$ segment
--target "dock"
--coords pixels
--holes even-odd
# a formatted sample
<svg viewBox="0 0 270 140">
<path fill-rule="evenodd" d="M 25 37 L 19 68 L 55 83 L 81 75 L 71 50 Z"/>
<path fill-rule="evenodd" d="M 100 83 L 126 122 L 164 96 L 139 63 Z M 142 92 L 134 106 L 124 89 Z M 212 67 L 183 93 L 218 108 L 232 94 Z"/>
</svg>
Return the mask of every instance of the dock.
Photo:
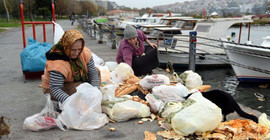
<svg viewBox="0 0 270 140">
<path fill-rule="evenodd" d="M 152 122 L 147 121 L 142 124 L 138 124 L 139 119 L 133 119 L 125 122 L 117 123 L 109 123 L 97 130 L 87 131 L 79 131 L 73 130 L 63 131 L 57 128 L 52 129 L 39 132 L 34 132 L 23 130 L 23 123 L 26 118 L 40 112 L 44 107 L 46 103 L 46 99 L 42 92 L 42 89 L 37 86 L 41 84 L 41 79 L 34 79 L 26 80 L 21 69 L 20 54 L 23 49 L 22 36 L 22 31 L 20 27 L 16 28 L 13 28 L 0 34 L 0 88 L 1 97 L 0 100 L 0 116 L 4 116 L 6 122 L 10 127 L 11 133 L 7 136 L 3 136 L 2 139 L 18 139 L 22 140 L 37 139 L 46 139 L 63 140 L 84 139 L 99 140 L 103 139 L 132 140 L 140 140 L 144 139 L 144 132 L 149 131 L 156 134 L 159 131 L 163 130 L 158 124 L 156 120 Z M 78 26 L 78 22 L 75 22 L 72 27 L 69 20 L 57 20 L 56 22 L 61 25 L 64 30 L 73 29 L 77 29 L 83 33 L 85 38 L 85 45 L 93 52 L 105 61 L 115 61 L 117 49 L 113 49 L 105 44 L 98 44 L 98 40 L 95 40 L 82 31 Z M 253 110 L 248 107 L 241 105 L 242 109 L 247 112 L 253 114 L 258 117 L 261 115 L 261 111 Z M 53 43 L 52 27 L 46 27 L 47 39 L 49 43 Z M 42 26 L 36 26 L 37 37 L 37 41 L 42 42 Z M 26 38 L 31 37 L 32 35 L 32 27 L 26 27 Z M 240 118 L 235 112 L 227 116 L 227 120 Z M 165 72 L 158 68 L 154 73 Z M 111 127 L 115 128 L 115 131 L 109 131 Z M 158 135 L 157 135 L 158 140 L 164 139 Z"/>
</svg>

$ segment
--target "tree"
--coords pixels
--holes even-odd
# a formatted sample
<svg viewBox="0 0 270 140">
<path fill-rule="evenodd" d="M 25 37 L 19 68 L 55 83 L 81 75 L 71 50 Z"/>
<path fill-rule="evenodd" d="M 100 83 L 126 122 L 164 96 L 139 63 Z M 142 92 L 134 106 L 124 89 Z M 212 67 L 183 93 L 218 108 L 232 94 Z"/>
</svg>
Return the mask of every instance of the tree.
<svg viewBox="0 0 270 140">
<path fill-rule="evenodd" d="M 32 8 L 35 2 L 36 1 L 28 0 L 24 0 L 24 7 L 26 8 L 28 16 L 29 17 L 31 21 L 33 21 L 33 17 Z"/>
<path fill-rule="evenodd" d="M 35 14 L 43 16 L 43 19 L 45 19 L 51 15 L 51 1 L 47 0 L 35 0 L 35 4 L 34 8 L 35 10 Z"/>
<path fill-rule="evenodd" d="M 8 24 L 10 22 L 9 11 L 6 4 L 6 0 L 3 0 L 3 3 L 6 11 L 7 19 Z"/>
<path fill-rule="evenodd" d="M 56 6 L 55 11 L 59 18 L 60 15 L 61 19 L 63 15 L 67 15 L 68 14 L 67 9 L 67 3 L 63 0 L 57 0 L 55 4 L 55 8 Z"/>
<path fill-rule="evenodd" d="M 82 12 L 79 14 L 86 14 L 87 11 L 92 15 L 96 16 L 97 14 L 97 8 L 93 3 L 86 1 L 80 1 L 82 2 L 78 2 L 81 7 Z"/>
<path fill-rule="evenodd" d="M 73 13 L 77 14 L 81 14 L 82 8 L 80 4 L 74 0 L 66 0 L 67 6 L 67 13 L 65 14 L 70 15 Z"/>
</svg>

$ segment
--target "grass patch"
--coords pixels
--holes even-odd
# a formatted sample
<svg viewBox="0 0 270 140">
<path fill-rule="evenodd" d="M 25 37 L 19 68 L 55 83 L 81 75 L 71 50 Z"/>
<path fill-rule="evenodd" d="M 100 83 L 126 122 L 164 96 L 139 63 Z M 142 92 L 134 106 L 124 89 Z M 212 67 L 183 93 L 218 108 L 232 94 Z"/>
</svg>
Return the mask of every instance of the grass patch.
<svg viewBox="0 0 270 140">
<path fill-rule="evenodd" d="M 0 33 L 8 30 L 6 29 L 0 29 Z"/>
<path fill-rule="evenodd" d="M 20 20 L 14 19 L 10 19 L 10 23 L 8 23 L 6 19 L 2 18 L 0 18 L 0 27 L 17 27 L 21 26 Z"/>
</svg>

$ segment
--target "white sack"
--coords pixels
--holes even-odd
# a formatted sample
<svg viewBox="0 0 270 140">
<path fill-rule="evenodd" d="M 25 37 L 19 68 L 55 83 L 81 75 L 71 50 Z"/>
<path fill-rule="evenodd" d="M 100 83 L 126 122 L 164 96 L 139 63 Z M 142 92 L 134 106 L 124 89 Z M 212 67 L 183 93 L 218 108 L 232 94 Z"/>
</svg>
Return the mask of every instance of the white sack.
<svg viewBox="0 0 270 140">
<path fill-rule="evenodd" d="M 182 103 L 180 102 L 168 102 L 166 103 L 165 103 L 161 109 L 159 111 L 159 115 L 164 118 L 165 117 L 166 117 L 171 113 L 179 111 L 182 109 Z"/>
<path fill-rule="evenodd" d="M 159 110 L 163 107 L 164 103 L 163 101 L 158 98 L 159 97 L 152 95 L 154 94 L 147 94 L 145 97 L 145 98 L 148 102 L 149 103 L 151 108 L 151 112 L 152 112 L 154 113 L 159 112 Z"/>
<path fill-rule="evenodd" d="M 51 99 L 50 94 L 45 94 L 47 100 L 46 104 L 44 108 L 41 112 L 34 115 L 30 116 L 26 118 L 23 124 L 23 129 L 25 130 L 36 131 L 47 130 L 53 128 L 57 126 L 61 129 L 62 129 L 62 126 L 59 120 L 56 119 L 58 114 L 58 113 L 54 111 L 53 103 L 52 103 Z"/>
<path fill-rule="evenodd" d="M 107 66 L 100 66 L 99 68 L 101 77 L 100 81 L 101 79 L 101 83 L 102 85 L 106 84 L 110 84 L 111 82 L 111 74 Z"/>
<path fill-rule="evenodd" d="M 166 84 L 170 84 L 170 79 L 166 76 L 161 74 L 157 74 L 155 75 L 151 75 L 145 76 L 141 81 L 140 79 L 139 84 L 144 90 L 148 90 L 153 88 L 153 87 Z"/>
<path fill-rule="evenodd" d="M 115 98 L 115 91 L 116 89 L 114 85 L 110 84 L 103 87 L 100 87 L 100 90 L 103 95 L 102 99 L 103 101 L 108 100 L 114 100 Z"/>
<path fill-rule="evenodd" d="M 127 81 L 125 80 L 129 79 L 130 75 L 133 75 L 134 73 L 133 69 L 127 64 L 125 63 L 120 63 L 115 69 L 115 73 L 116 77 L 120 78 L 122 81 Z"/>
<path fill-rule="evenodd" d="M 92 51 L 92 56 L 95 63 L 96 68 L 97 67 L 102 66 L 104 66 L 104 60 L 98 56 L 94 53 Z"/>
<path fill-rule="evenodd" d="M 170 123 L 171 121 L 171 126 L 174 130 L 177 133 L 186 136 L 190 134 L 192 134 L 196 132 L 202 132 L 211 131 L 217 127 L 218 125 L 222 120 L 222 116 L 221 109 L 213 103 L 207 99 L 203 97 L 201 93 L 200 92 L 196 92 L 191 95 L 187 100 L 187 101 L 183 102 L 183 109 L 176 113 L 173 117 L 171 116 L 168 118 L 172 117 Z M 193 103 L 188 101 L 192 101 L 193 99 Z"/>
<path fill-rule="evenodd" d="M 111 72 L 115 70 L 115 69 L 118 65 L 119 64 L 113 61 L 107 61 L 109 62 L 105 62 L 105 67 L 106 65 Z"/>
<path fill-rule="evenodd" d="M 88 83 L 83 83 L 76 88 L 77 92 L 71 95 L 67 100 L 61 107 L 62 111 L 60 115 L 58 115 L 58 119 L 69 129 L 84 130 L 90 130 L 97 129 L 103 126 L 107 123 L 108 123 L 108 119 L 106 115 L 102 113 L 101 108 L 102 93 L 99 91 L 97 87 L 94 87 Z"/>
<path fill-rule="evenodd" d="M 184 83 L 183 84 L 190 90 L 202 85 L 203 83 L 201 76 L 195 72 L 191 71 L 192 70 L 188 70 L 186 71 L 179 76 Z"/>
<path fill-rule="evenodd" d="M 189 94 L 189 90 L 183 85 L 179 83 L 175 85 L 163 85 L 157 86 L 152 89 L 152 94 L 156 96 L 165 103 L 168 102 L 181 102 L 185 101 L 185 97 Z"/>
<path fill-rule="evenodd" d="M 133 118 L 139 118 L 146 117 L 150 116 L 150 109 L 147 105 L 137 102 L 130 100 L 126 100 L 128 101 L 118 102 L 120 103 L 115 103 L 112 107 L 108 105 L 102 105 L 102 111 L 107 114 L 108 114 L 111 119 L 117 121 L 117 122 L 126 121 Z"/>
</svg>

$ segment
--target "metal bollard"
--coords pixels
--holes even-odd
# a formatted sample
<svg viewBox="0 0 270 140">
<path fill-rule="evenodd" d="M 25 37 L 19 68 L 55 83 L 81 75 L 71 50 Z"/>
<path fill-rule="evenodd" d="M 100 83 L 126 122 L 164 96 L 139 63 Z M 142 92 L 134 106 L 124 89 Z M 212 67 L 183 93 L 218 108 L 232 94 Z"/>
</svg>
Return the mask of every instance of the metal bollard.
<svg viewBox="0 0 270 140">
<path fill-rule="evenodd" d="M 189 70 L 191 70 L 195 72 L 195 64 L 196 54 L 195 56 L 196 52 L 196 43 L 194 42 L 198 41 L 196 39 L 197 32 L 196 31 L 192 31 L 188 34 L 190 35 L 190 39 L 189 42 L 190 40 L 189 49 Z"/>
<path fill-rule="evenodd" d="M 103 33 L 102 24 L 97 25 L 99 26 L 99 37 L 98 44 L 102 44 L 103 42 Z"/>
<path fill-rule="evenodd" d="M 92 32 L 92 27 L 93 26 L 89 25 L 89 33 L 90 37 L 93 37 Z"/>
<path fill-rule="evenodd" d="M 90 26 L 91 25 L 87 24 L 87 34 L 89 37 L 90 33 Z"/>
<path fill-rule="evenodd" d="M 115 25 L 112 25 L 112 49 L 116 49 L 116 45 L 115 32 Z"/>
<path fill-rule="evenodd" d="M 171 42 L 171 48 L 175 49 L 176 43 L 177 43 L 177 39 L 173 38 Z"/>
<path fill-rule="evenodd" d="M 96 24 L 94 24 L 94 39 L 96 39 Z"/>
</svg>

